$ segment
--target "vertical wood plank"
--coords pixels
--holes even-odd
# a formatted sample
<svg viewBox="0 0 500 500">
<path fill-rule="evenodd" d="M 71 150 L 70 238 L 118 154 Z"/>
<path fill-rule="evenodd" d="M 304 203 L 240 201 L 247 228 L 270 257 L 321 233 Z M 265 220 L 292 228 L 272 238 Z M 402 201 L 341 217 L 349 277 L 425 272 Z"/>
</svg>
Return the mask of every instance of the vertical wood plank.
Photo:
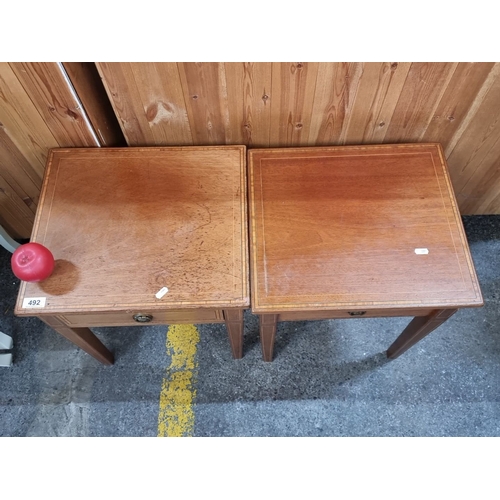
<svg viewBox="0 0 500 500">
<path fill-rule="evenodd" d="M 456 68 L 457 63 L 412 63 L 384 139 L 385 143 L 415 142 L 419 141 L 432 120 L 433 114 Z"/>
<path fill-rule="evenodd" d="M 117 147 L 126 145 L 124 138 L 115 115 L 96 67 L 93 62 L 64 62 L 63 65 L 79 98 L 82 103 L 95 132 L 98 136 L 102 146 L 113 146 Z"/>
<path fill-rule="evenodd" d="M 224 66 L 225 79 L 227 91 L 227 112 L 230 125 L 232 128 L 231 139 L 233 144 L 244 144 L 248 146 L 251 143 L 253 131 L 251 120 L 252 114 L 247 121 L 247 111 L 248 99 L 245 103 L 244 77 L 245 73 L 244 68 L 246 63 L 225 63 Z M 250 114 L 252 107 L 250 103 Z"/>
<path fill-rule="evenodd" d="M 57 63 L 18 63 L 0 63 L 0 171 L 1 209 L 0 220 L 14 237 L 28 238 L 30 235 L 45 166 L 46 159 L 49 149 L 64 146 L 98 146 L 99 142 L 65 70 Z"/>
<path fill-rule="evenodd" d="M 27 160 L 39 177 L 43 177 L 47 155 L 47 149 L 59 147 L 59 143 L 47 126 L 36 107 L 28 96 L 8 63 L 0 63 L 0 122 L 16 147 Z"/>
<path fill-rule="evenodd" d="M 481 200 L 475 203 L 471 210 L 474 214 L 496 214 L 500 213 L 500 177 L 498 174 L 498 169 L 496 169 L 492 183 L 491 182 L 490 187 Z"/>
<path fill-rule="evenodd" d="M 193 138 L 193 144 L 199 145 L 226 144 L 226 123 L 227 99 L 224 103 L 224 98 L 227 93 L 224 80 L 223 63 L 178 63 L 179 73 L 182 84 L 185 104 Z"/>
<path fill-rule="evenodd" d="M 318 70 L 316 86 L 312 105 L 311 122 L 309 129 L 308 145 L 336 145 L 341 144 L 345 141 L 350 142 L 349 137 L 345 137 L 354 100 L 360 80 L 362 67 L 362 63 L 320 63 Z"/>
<path fill-rule="evenodd" d="M 66 81 L 65 77 L 57 63 L 10 63 L 11 67 L 26 92 L 34 104 L 50 130 L 61 146 L 76 146 L 95 147 L 100 145 L 95 132 L 86 118 L 84 110 L 72 92 L 70 86 Z"/>
<path fill-rule="evenodd" d="M 493 202 L 497 197 L 500 184 L 499 179 L 499 169 L 500 159 L 497 151 L 500 146 L 500 138 L 485 157 L 485 161 L 479 165 L 471 179 L 456 196 L 460 207 L 461 213 L 471 215 L 493 213 L 498 212 L 498 207 L 494 208 Z"/>
<path fill-rule="evenodd" d="M 272 63 L 225 63 L 225 70 L 227 89 L 227 94 L 230 124 L 233 132 L 232 139 L 234 143 L 244 144 L 250 147 L 268 147 L 269 143 L 271 107 L 270 101 L 272 68 Z"/>
<path fill-rule="evenodd" d="M 445 151 L 446 156 L 449 157 L 466 129 L 473 121 L 481 105 L 492 86 L 500 75 L 500 63 L 495 63 L 492 69 L 485 80 L 485 81 L 474 98 L 474 100 L 467 113 L 458 126 Z"/>
<path fill-rule="evenodd" d="M 115 63 L 97 62 L 96 66 L 101 77 L 105 88 L 114 110 L 123 133 L 129 146 L 144 146 L 153 145 L 154 141 L 148 121 L 144 112 L 144 107 L 140 97 L 139 92 L 130 63 Z"/>
<path fill-rule="evenodd" d="M 500 99 L 500 77 L 497 77 L 490 87 L 487 93 L 478 108 L 473 119 L 463 132 L 462 137 L 453 150 L 448 159 L 450 174 L 462 213 L 476 213 L 482 198 L 490 187 L 492 178 L 497 172 L 500 156 L 500 115 L 497 110 Z"/>
<path fill-rule="evenodd" d="M 20 152 L 5 131 L 4 127 L 0 126 L 0 174 L 16 193 L 30 209 L 34 213 L 35 213 L 41 187 L 42 180 L 34 170 L 24 156 Z"/>
<path fill-rule="evenodd" d="M 271 108 L 271 124 L 269 145 L 273 147 L 302 146 L 309 144 L 309 138 L 311 123 L 311 117 L 313 113 L 313 106 L 319 63 L 272 63 L 272 83 L 270 100 Z"/>
<path fill-rule="evenodd" d="M 443 95 L 438 104 L 434 112 L 429 125 L 421 137 L 421 141 L 426 142 L 431 142 L 439 138 L 438 142 L 446 149 L 460 124 L 463 120 L 495 63 L 468 63 L 459 63 L 450 80 Z"/>
<path fill-rule="evenodd" d="M 29 238 L 34 221 L 34 213 L 4 178 L 0 174 L 0 223 L 12 238 Z"/>
<path fill-rule="evenodd" d="M 463 214 L 469 214 L 490 213 L 481 210 L 486 207 L 482 205 L 490 205 L 491 200 L 495 198 L 495 193 L 498 185 L 500 158 L 500 125 L 496 119 L 484 139 L 484 143 L 476 152 L 476 153 L 465 166 L 459 179 L 459 185 L 462 186 L 457 193 L 457 200 Z M 497 207 L 497 212 L 500 207 Z"/>
<path fill-rule="evenodd" d="M 500 99 L 497 89 L 500 63 L 276 63 L 97 63 L 98 68 L 129 145 L 242 144 L 254 147 L 406 142 L 439 142 L 443 144 L 461 208 L 464 213 L 500 212 L 500 200 L 497 194 L 497 166 L 500 157 L 495 113 Z M 25 145 L 12 130 L 11 124 L 22 123 L 20 118 L 12 119 L 18 109 L 6 106 L 0 112 L 9 122 L 6 130 L 16 147 L 25 149 L 20 153 L 31 163 Z M 21 184 L 10 176 L 9 183 L 20 193 Z"/>
<path fill-rule="evenodd" d="M 185 105 L 179 73 L 176 63 L 132 63 L 130 67 L 137 85 L 138 95 L 150 128 L 151 145 L 193 145 L 193 140 Z"/>
<path fill-rule="evenodd" d="M 351 117 L 346 128 L 345 143 L 350 144 L 373 144 L 382 142 L 389 124 L 411 65 L 407 63 L 395 63 L 383 62 L 381 63 L 364 63 L 360 77 L 359 84 L 350 113 Z"/>
</svg>

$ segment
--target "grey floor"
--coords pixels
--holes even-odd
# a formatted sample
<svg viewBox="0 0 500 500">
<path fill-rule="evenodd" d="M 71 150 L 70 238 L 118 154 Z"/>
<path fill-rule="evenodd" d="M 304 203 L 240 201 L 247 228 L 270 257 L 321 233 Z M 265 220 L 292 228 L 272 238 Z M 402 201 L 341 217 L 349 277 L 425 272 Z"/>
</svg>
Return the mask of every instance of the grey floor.
<svg viewBox="0 0 500 500">
<path fill-rule="evenodd" d="M 398 359 L 388 362 L 384 352 L 408 322 L 408 318 L 279 323 L 274 363 L 264 363 L 261 358 L 256 317 L 246 315 L 244 355 L 243 360 L 232 360 L 224 325 L 201 325 L 196 360 L 193 436 L 500 436 L 500 216 L 464 217 L 464 223 L 485 300 L 484 308 L 461 310 L 441 327 Z M 104 328 L 95 330 L 103 341 L 116 355 L 115 366 L 104 367 L 37 320 L 16 318 L 13 309 L 19 284 L 11 273 L 8 252 L 0 248 L 0 330 L 14 337 L 13 366 L 0 369 L 0 436 L 156 436 L 158 432 L 159 397 L 170 361 L 165 345 L 167 327 Z"/>
</svg>

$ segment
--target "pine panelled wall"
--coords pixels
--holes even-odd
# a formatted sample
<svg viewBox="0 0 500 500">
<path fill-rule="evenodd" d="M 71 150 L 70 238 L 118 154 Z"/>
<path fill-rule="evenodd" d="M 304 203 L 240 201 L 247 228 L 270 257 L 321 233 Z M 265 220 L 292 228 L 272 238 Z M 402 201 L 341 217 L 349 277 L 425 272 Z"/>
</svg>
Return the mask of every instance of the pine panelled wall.
<svg viewBox="0 0 500 500">
<path fill-rule="evenodd" d="M 47 155 L 50 148 L 61 147 L 91 147 L 120 144 L 121 131 L 112 122 L 114 115 L 109 123 L 101 123 L 103 118 L 97 117 L 94 126 L 89 118 L 62 63 L 10 63 L 0 62 L 0 224 L 15 238 L 29 238 L 39 197 Z M 95 130 L 95 124 L 99 124 L 104 133 L 98 135 Z M 98 87 L 94 84 L 88 94 L 98 93 Z M 80 81 L 83 82 L 89 78 L 86 70 Z M 107 99 L 103 108 L 110 107 Z"/>
<path fill-rule="evenodd" d="M 48 149 L 52 147 L 129 145 L 135 146 L 245 144 L 250 147 L 274 147 L 419 142 L 440 142 L 444 148 L 462 215 L 500 213 L 500 63 L 456 63 L 305 63 L 0 63 L 0 223 L 15 237 L 29 237 Z"/>
</svg>

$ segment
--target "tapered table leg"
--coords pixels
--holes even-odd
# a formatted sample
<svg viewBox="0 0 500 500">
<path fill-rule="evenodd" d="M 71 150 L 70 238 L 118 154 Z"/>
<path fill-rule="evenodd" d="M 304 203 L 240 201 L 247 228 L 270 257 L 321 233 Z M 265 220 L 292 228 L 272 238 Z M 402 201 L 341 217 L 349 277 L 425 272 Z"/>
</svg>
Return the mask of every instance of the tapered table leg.
<svg viewBox="0 0 500 500">
<path fill-rule="evenodd" d="M 273 359 L 273 354 L 275 338 L 277 323 L 278 315 L 272 314 L 265 314 L 259 315 L 260 335 L 261 345 L 262 349 L 262 353 L 264 361 L 271 362 Z"/>
<path fill-rule="evenodd" d="M 240 359 L 243 355 L 243 309 L 229 309 L 223 311 L 226 326 L 232 351 L 232 355 L 234 359 Z"/>
<path fill-rule="evenodd" d="M 39 318 L 64 337 L 76 345 L 102 363 L 106 365 L 111 365 L 114 363 L 114 359 L 113 355 L 94 334 L 89 328 L 71 328 L 66 325 L 56 317 L 43 317 L 39 317 Z"/>
<path fill-rule="evenodd" d="M 427 316 L 415 317 L 386 352 L 389 359 L 395 359 L 438 327 L 443 323 L 457 311 L 457 309 L 444 309 L 436 310 Z"/>
</svg>

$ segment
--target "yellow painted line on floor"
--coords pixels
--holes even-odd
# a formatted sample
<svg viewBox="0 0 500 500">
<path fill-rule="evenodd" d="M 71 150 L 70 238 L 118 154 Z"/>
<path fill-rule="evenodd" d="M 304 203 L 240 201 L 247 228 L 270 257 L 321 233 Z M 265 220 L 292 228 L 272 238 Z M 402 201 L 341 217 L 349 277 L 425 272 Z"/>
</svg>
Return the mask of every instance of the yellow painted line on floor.
<svg viewBox="0 0 500 500">
<path fill-rule="evenodd" d="M 168 330 L 166 340 L 167 354 L 172 358 L 167 370 L 167 374 L 163 381 L 160 397 L 158 421 L 158 437 L 173 437 L 192 436 L 194 431 L 194 415 L 193 404 L 196 394 L 195 385 L 198 365 L 195 359 L 197 348 L 200 338 L 198 330 L 194 325 L 171 325 Z"/>
</svg>

